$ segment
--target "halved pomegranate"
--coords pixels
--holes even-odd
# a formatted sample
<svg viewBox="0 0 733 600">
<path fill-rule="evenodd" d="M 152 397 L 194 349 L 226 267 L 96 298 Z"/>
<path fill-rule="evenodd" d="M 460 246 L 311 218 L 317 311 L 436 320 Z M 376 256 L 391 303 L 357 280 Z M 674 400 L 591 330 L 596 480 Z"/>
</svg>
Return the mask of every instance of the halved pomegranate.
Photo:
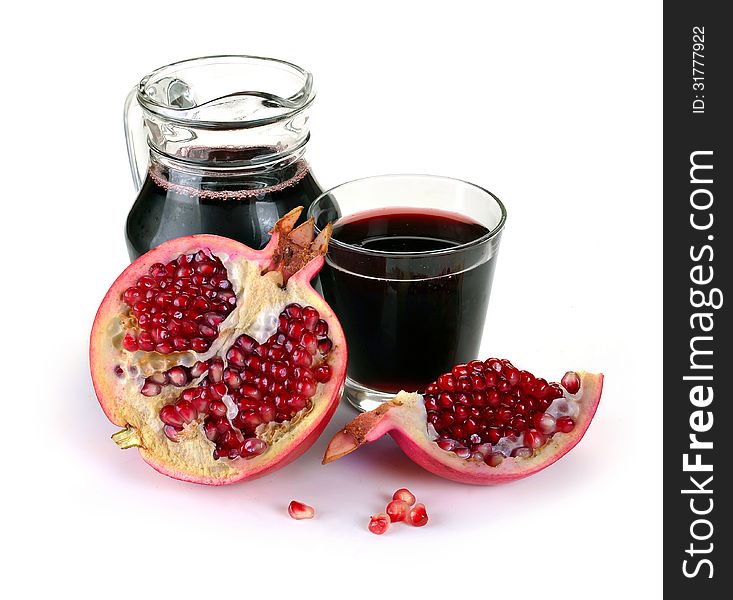
<svg viewBox="0 0 733 600">
<path fill-rule="evenodd" d="M 331 440 L 323 460 L 324 464 L 342 457 L 362 445 L 389 433 L 406 454 L 419 465 L 440 476 L 460 482 L 483 485 L 507 482 L 530 475 L 554 463 L 574 447 L 584 435 L 596 411 L 601 395 L 604 375 L 569 371 L 561 380 L 562 385 L 537 378 L 529 372 L 516 369 L 509 361 L 491 358 L 486 361 L 474 361 L 455 367 L 428 386 L 424 394 L 401 392 L 392 400 L 369 412 L 359 415 Z"/>
<path fill-rule="evenodd" d="M 311 220 L 292 230 L 301 210 L 296 209 L 277 222 L 267 247 L 258 251 L 228 239 L 211 235 L 195 235 L 166 242 L 133 262 L 112 285 L 97 313 L 91 334 L 90 359 L 94 388 L 104 412 L 112 422 L 125 428 L 112 437 L 121 448 L 138 447 L 144 460 L 160 472 L 178 479 L 213 485 L 226 484 L 258 476 L 288 463 L 304 452 L 323 430 L 338 405 L 344 383 L 347 351 L 342 329 L 328 305 L 309 284 L 322 266 L 330 234 L 329 226 L 315 239 Z"/>
</svg>

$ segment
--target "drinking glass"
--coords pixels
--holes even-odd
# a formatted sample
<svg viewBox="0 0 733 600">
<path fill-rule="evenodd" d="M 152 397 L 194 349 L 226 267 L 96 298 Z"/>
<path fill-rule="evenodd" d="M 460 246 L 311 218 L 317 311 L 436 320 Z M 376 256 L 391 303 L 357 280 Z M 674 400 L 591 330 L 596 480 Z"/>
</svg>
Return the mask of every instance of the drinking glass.
<svg viewBox="0 0 733 600">
<path fill-rule="evenodd" d="M 320 281 L 324 295 L 344 327 L 349 355 L 345 393 L 347 400 L 359 410 L 369 410 L 401 390 L 420 391 L 454 365 L 478 357 L 501 236 L 506 219 L 505 206 L 494 194 L 472 183 L 446 177 L 426 175 L 387 175 L 355 180 L 330 189 L 315 200 L 309 210 L 318 232 L 330 222 L 335 226 Z"/>
</svg>

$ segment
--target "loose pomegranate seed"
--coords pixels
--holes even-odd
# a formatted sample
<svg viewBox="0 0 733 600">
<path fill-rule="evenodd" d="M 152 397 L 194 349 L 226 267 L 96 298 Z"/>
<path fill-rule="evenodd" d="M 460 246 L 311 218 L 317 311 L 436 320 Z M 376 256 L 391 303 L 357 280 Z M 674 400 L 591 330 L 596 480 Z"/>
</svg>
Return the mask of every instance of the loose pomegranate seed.
<svg viewBox="0 0 733 600">
<path fill-rule="evenodd" d="M 420 527 L 425 525 L 428 521 L 428 516 L 424 504 L 418 503 L 410 510 L 408 520 L 410 524 L 416 527 Z"/>
<path fill-rule="evenodd" d="M 380 535 L 384 534 L 388 530 L 390 523 L 390 518 L 388 514 L 384 513 L 379 513 L 370 517 L 370 521 L 368 527 L 369 531 L 375 534 Z"/>
<path fill-rule="evenodd" d="M 401 488 L 394 492 L 393 496 L 393 500 L 401 500 L 405 502 L 411 507 L 416 501 L 416 497 L 406 488 Z"/>
<path fill-rule="evenodd" d="M 386 506 L 386 511 L 390 518 L 390 522 L 395 522 L 404 521 L 407 517 L 410 510 L 410 506 L 405 500 L 393 500 Z"/>
<path fill-rule="evenodd" d="M 315 509 L 308 505 L 294 500 L 290 502 L 288 508 L 288 512 L 290 516 L 294 519 L 298 520 L 307 519 L 312 519 L 315 515 Z"/>
</svg>

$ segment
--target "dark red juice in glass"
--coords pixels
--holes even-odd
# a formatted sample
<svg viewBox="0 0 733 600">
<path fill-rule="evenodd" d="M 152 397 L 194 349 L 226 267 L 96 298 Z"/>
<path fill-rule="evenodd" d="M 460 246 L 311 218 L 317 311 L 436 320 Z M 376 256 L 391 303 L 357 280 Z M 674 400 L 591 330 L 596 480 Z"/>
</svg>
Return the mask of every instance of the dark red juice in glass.
<svg viewBox="0 0 733 600">
<path fill-rule="evenodd" d="M 326 263 L 320 277 L 325 297 L 336 313 L 345 331 L 349 353 L 349 378 L 364 386 L 388 392 L 424 390 L 426 385 L 455 364 L 476 358 L 481 339 L 495 265 L 495 255 L 486 259 L 486 247 L 474 243 L 490 233 L 487 227 L 461 214 L 436 209 L 382 208 L 350 215 L 335 222 L 332 241 Z"/>
</svg>

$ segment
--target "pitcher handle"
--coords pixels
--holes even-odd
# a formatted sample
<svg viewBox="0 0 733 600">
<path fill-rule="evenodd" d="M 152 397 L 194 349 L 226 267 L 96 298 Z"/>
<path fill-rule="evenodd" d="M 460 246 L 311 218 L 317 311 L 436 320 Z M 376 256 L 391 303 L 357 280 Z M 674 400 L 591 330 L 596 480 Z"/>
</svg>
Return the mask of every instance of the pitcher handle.
<svg viewBox="0 0 733 600">
<path fill-rule="evenodd" d="M 146 134 L 143 121 L 142 109 L 137 101 L 137 86 L 135 86 L 127 96 L 124 107 L 124 118 L 125 136 L 129 163 L 136 192 L 140 191 L 147 173 L 148 165 L 148 153 L 139 151 L 142 145 L 147 146 Z"/>
</svg>

